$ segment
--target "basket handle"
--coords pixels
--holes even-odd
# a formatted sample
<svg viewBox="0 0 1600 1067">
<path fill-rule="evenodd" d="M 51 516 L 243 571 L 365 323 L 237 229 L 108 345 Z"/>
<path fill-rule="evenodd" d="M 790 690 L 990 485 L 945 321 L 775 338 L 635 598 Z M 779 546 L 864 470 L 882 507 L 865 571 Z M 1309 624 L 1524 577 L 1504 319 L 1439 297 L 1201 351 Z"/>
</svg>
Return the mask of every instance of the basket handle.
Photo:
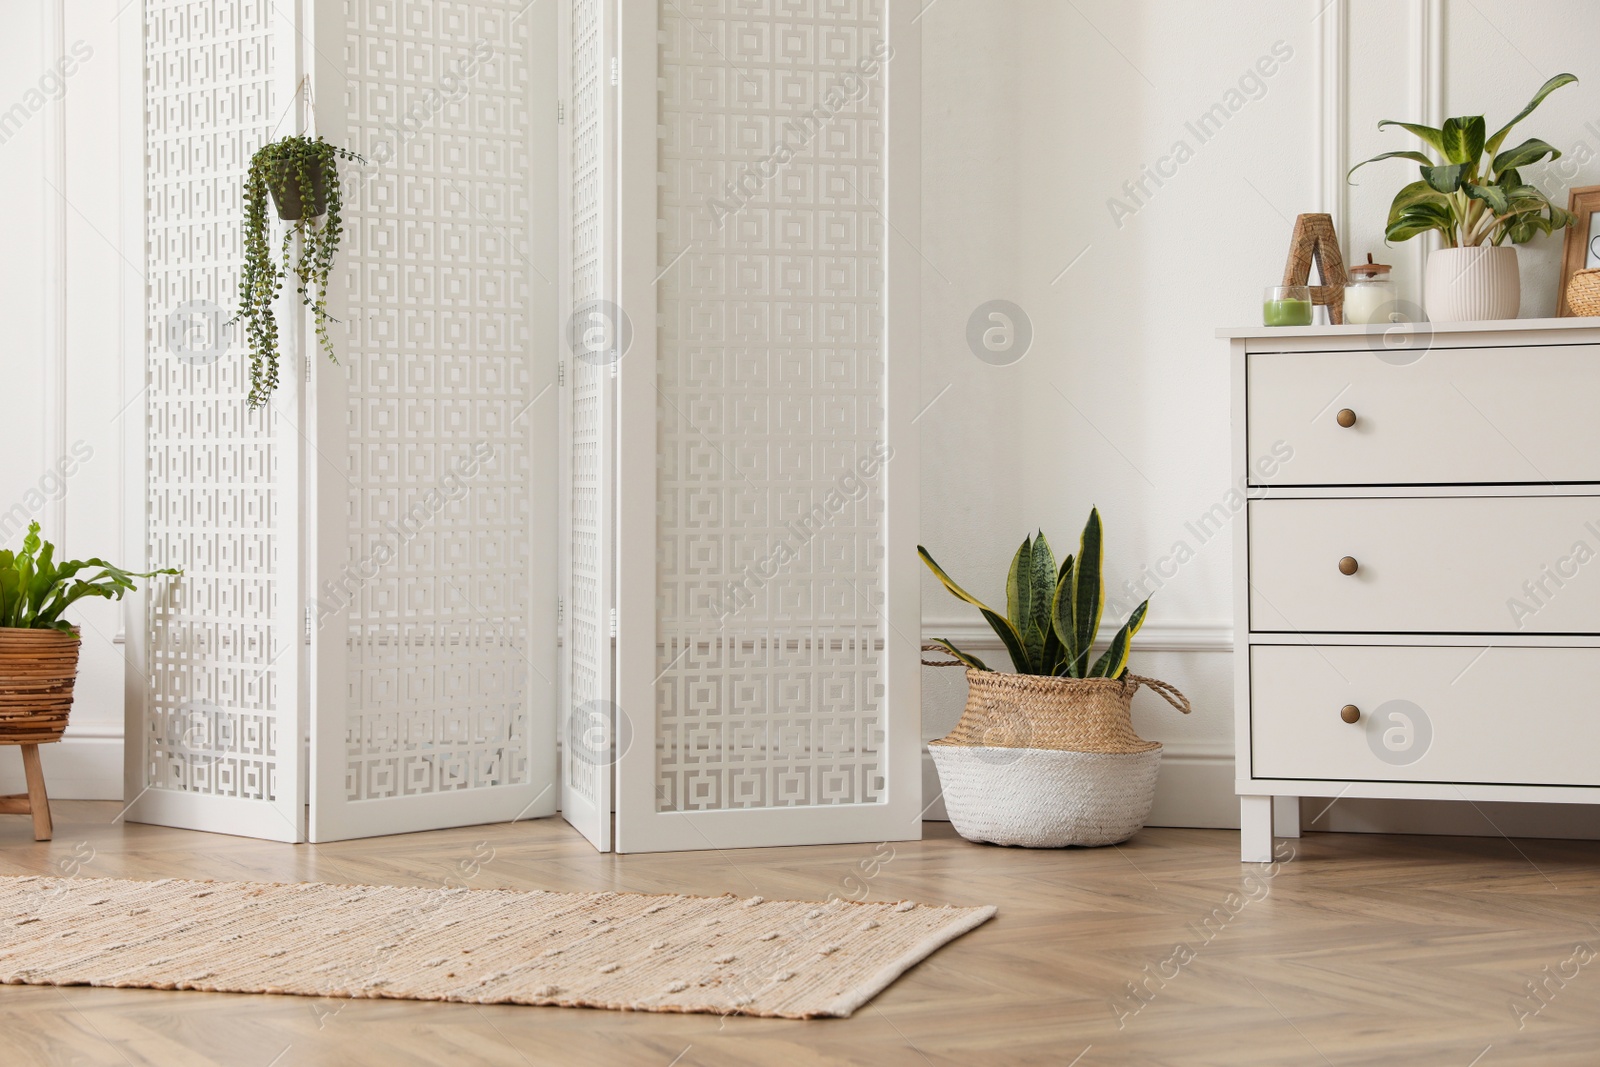
<svg viewBox="0 0 1600 1067">
<path fill-rule="evenodd" d="M 965 666 L 959 660 L 935 661 L 924 658 L 920 661 L 924 666 L 935 667 Z M 937 652 L 949 655 L 942 646 L 930 644 L 925 644 L 921 646 L 920 652 Z"/>
<path fill-rule="evenodd" d="M 1167 683 L 1154 679 L 1128 673 L 1125 677 L 1134 683 L 1136 687 L 1141 684 L 1150 688 L 1161 696 L 1175 708 L 1184 714 L 1191 714 L 1192 707 L 1188 699 L 1175 687 Z"/>
</svg>

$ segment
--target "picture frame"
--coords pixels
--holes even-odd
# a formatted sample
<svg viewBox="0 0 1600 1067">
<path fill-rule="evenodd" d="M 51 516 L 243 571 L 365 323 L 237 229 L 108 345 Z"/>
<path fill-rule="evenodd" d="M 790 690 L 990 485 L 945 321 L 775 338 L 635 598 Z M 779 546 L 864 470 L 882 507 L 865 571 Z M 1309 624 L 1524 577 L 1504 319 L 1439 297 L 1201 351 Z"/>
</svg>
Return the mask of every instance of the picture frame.
<svg viewBox="0 0 1600 1067">
<path fill-rule="evenodd" d="M 1574 224 L 1566 230 L 1563 261 L 1558 294 L 1558 317 L 1573 317 L 1574 313 L 1567 303 L 1567 293 L 1570 281 L 1577 271 L 1589 268 L 1600 268 L 1600 185 L 1572 188 L 1569 192 L 1568 210 L 1577 218 Z"/>
</svg>

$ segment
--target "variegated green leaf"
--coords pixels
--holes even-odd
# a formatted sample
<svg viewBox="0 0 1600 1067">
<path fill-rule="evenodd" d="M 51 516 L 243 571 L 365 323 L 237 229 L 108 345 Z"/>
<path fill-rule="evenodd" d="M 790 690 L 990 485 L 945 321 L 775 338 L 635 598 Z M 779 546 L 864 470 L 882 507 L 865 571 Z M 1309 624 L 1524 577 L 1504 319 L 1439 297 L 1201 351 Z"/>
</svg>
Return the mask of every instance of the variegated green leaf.
<svg viewBox="0 0 1600 1067">
<path fill-rule="evenodd" d="M 1551 161 L 1560 158 L 1563 153 L 1545 141 L 1537 138 L 1530 138 L 1521 144 L 1495 155 L 1491 166 L 1496 173 L 1502 173 L 1542 161 L 1548 156 Z"/>
<path fill-rule="evenodd" d="M 1484 201 L 1496 215 L 1503 215 L 1511 209 L 1511 202 L 1506 190 L 1496 185 L 1481 185 L 1476 183 L 1468 182 L 1462 186 L 1469 198 Z"/>
<path fill-rule="evenodd" d="M 1471 169 L 1483 153 L 1486 125 L 1482 115 L 1447 119 L 1442 128 L 1442 150 L 1450 163 L 1464 165 Z"/>
<path fill-rule="evenodd" d="M 1103 532 L 1098 510 L 1093 508 L 1081 537 L 1071 584 L 1071 625 L 1073 638 L 1071 648 L 1072 663 L 1070 677 L 1085 677 L 1090 651 L 1097 634 L 1104 603 L 1104 592 L 1101 576 L 1103 557 Z"/>
<path fill-rule="evenodd" d="M 1065 626 L 1057 621 L 1057 604 L 1064 595 L 1067 599 L 1066 603 L 1070 606 L 1070 586 L 1075 559 L 1072 554 L 1068 554 L 1058 568 L 1055 589 L 1051 597 L 1049 613 L 1050 639 L 1047 643 L 1047 659 L 1042 673 L 1054 676 L 1060 675 L 1069 657 L 1068 646 L 1062 633 L 1070 632 L 1070 607 L 1068 612 L 1069 618 Z"/>
<path fill-rule="evenodd" d="M 1050 544 L 1041 530 L 1035 536 L 1033 542 L 1033 561 L 1030 627 L 1028 646 L 1033 660 L 1032 673 L 1047 673 L 1050 662 L 1058 653 L 1050 612 L 1056 583 L 1056 563 Z M 1038 654 L 1033 654 L 1036 640 Z"/>
<path fill-rule="evenodd" d="M 1492 156 L 1497 154 L 1505 139 L 1516 125 L 1534 111 L 1550 93 L 1563 86 L 1578 82 L 1577 77 L 1568 72 L 1554 76 L 1545 82 L 1526 106 L 1509 122 L 1486 141 L 1485 150 Z"/>
<path fill-rule="evenodd" d="M 1090 672 L 1090 677 L 1119 678 L 1125 670 L 1131 649 L 1132 639 L 1140 629 L 1146 615 L 1149 603 L 1148 599 L 1132 611 L 1128 620 L 1115 635 L 1107 649 L 1095 663 Z"/>
<path fill-rule="evenodd" d="M 964 652 L 955 647 L 949 640 L 941 638 L 930 638 L 929 642 L 937 645 L 967 667 L 978 670 L 986 671 L 990 670 L 982 660 L 977 657 Z"/>
<path fill-rule="evenodd" d="M 1432 166 L 1437 162 L 1421 152 L 1409 150 L 1401 150 L 1382 153 L 1355 165 L 1347 173 L 1347 180 L 1360 168 L 1369 164 L 1392 158 L 1400 158 L 1412 160 L 1426 166 Z"/>
<path fill-rule="evenodd" d="M 923 561 L 952 594 L 979 609 L 985 619 L 995 631 L 1005 645 L 1017 670 L 1026 671 L 1027 657 L 1021 636 L 1007 618 L 994 611 L 962 588 L 940 567 L 923 546 L 918 545 L 918 552 Z"/>
<path fill-rule="evenodd" d="M 1460 188 L 1470 169 L 1466 164 L 1450 164 L 1432 167 L 1426 166 L 1421 168 L 1422 177 L 1427 184 L 1440 193 L 1452 193 Z"/>
<path fill-rule="evenodd" d="M 1435 207 L 1441 207 L 1446 204 L 1446 196 L 1433 189 L 1427 182 L 1419 180 L 1404 187 L 1397 193 L 1391 204 L 1388 221 L 1392 223 L 1405 212 L 1415 207 L 1425 205 Z"/>
<path fill-rule="evenodd" d="M 1442 154 L 1446 151 L 1443 131 L 1427 126 L 1394 120 L 1382 120 L 1377 124 L 1380 129 L 1389 126 L 1398 126 L 1416 135 L 1431 147 Z"/>
<path fill-rule="evenodd" d="M 1032 620 L 1034 613 L 1033 559 L 1034 545 L 1031 538 L 1025 538 L 1012 560 L 1006 583 L 1008 621 L 1020 637 L 1030 663 L 1042 656 L 1042 638 L 1036 638 L 1033 634 Z"/>
</svg>

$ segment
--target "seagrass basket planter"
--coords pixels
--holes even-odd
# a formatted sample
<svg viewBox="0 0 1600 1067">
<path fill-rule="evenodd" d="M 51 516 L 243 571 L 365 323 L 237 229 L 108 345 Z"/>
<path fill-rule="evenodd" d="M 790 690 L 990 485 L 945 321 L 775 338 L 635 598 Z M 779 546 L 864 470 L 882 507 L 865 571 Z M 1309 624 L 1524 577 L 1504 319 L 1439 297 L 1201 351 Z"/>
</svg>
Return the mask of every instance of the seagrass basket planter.
<svg viewBox="0 0 1600 1067">
<path fill-rule="evenodd" d="M 72 634 L 56 630 L 0 627 L 0 744 L 35 745 L 60 740 L 67 725 L 72 703 L 81 643 L 76 629 Z"/>
<path fill-rule="evenodd" d="M 1131 699 L 1141 685 L 1149 687 L 1186 715 L 1191 709 L 1187 699 L 1171 685 L 1129 673 L 1118 679 L 1079 679 L 967 669 L 968 699 L 961 719 L 948 735 L 929 744 L 940 777 L 947 812 L 956 831 L 973 842 L 1032 847 L 1099 846 L 1125 841 L 1143 827 L 1153 804 L 1163 746 L 1140 738 L 1131 726 Z M 923 660 L 934 667 L 952 664 Z"/>
</svg>

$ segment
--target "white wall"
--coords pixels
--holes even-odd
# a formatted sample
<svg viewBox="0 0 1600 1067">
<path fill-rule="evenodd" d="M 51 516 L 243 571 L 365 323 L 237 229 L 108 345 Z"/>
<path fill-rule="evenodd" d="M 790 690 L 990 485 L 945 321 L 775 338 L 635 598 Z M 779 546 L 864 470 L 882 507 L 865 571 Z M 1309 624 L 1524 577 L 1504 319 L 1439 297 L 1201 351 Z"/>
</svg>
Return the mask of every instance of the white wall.
<svg viewBox="0 0 1600 1067">
<path fill-rule="evenodd" d="M 1380 118 L 1425 119 L 1428 106 L 1508 120 L 1548 75 L 1571 70 L 1582 82 L 1555 95 L 1517 133 L 1542 136 L 1563 149 L 1585 142 L 1597 158 L 1581 168 L 1535 178 L 1563 205 L 1567 185 L 1600 183 L 1600 26 L 1583 0 L 1530 4 L 1513 0 L 1305 0 L 1297 3 L 1080 0 L 940 0 L 924 14 L 924 305 L 923 544 L 976 595 L 1001 604 L 1007 563 L 1023 536 L 1042 526 L 1058 551 L 1071 549 L 1091 504 L 1100 507 L 1107 529 L 1106 567 L 1114 586 L 1187 545 L 1195 554 L 1156 590 L 1133 669 L 1180 685 L 1196 706 L 1185 720 L 1147 691 L 1135 698 L 1136 727 L 1168 745 L 1156 823 L 1233 826 L 1230 531 L 1204 542 L 1185 524 L 1225 497 L 1230 487 L 1226 354 L 1212 329 L 1257 320 L 1260 288 L 1278 282 L 1295 214 L 1326 209 L 1343 218 L 1347 261 L 1373 252 L 1413 288 L 1421 257 L 1412 246 L 1385 248 L 1381 232 L 1390 197 L 1415 171 L 1400 161 L 1371 167 L 1347 190 L 1339 178 L 1355 160 L 1412 144 L 1408 134 L 1376 131 Z M 994 297 L 1016 302 L 1033 322 L 1034 346 L 1018 364 L 995 368 L 976 359 L 964 339 L 967 316 Z M 969 639 L 979 654 L 1007 660 L 977 618 L 928 577 L 922 591 L 926 635 Z M 1293 52 L 1205 144 L 1187 128 L 1279 42 Z M 1561 240 L 1556 236 L 1523 248 L 1524 316 L 1552 314 Z M 958 670 L 925 671 L 924 736 L 940 737 L 958 718 L 966 689 Z M 1194 154 L 1139 204 L 1121 189 L 1182 139 Z M 1367 805 L 1349 828 L 1422 827 L 1420 809 Z M 1114 221 L 1109 198 L 1136 209 Z M 1427 827 L 1448 828 L 1449 820 L 1430 811 Z"/>
<path fill-rule="evenodd" d="M 1169 745 L 1157 822 L 1218 825 L 1232 820 L 1229 534 L 1203 541 L 1185 526 L 1228 493 L 1226 362 L 1214 326 L 1253 321 L 1261 287 L 1278 279 L 1296 212 L 1347 209 L 1347 258 L 1378 252 L 1412 285 L 1419 259 L 1411 247 L 1382 248 L 1382 215 L 1406 165 L 1372 168 L 1348 191 L 1333 179 L 1353 160 L 1406 144 L 1403 133 L 1376 131 L 1377 119 L 1425 116 L 1434 62 L 1440 107 L 1509 117 L 1547 75 L 1570 69 L 1583 83 L 1553 96 L 1524 129 L 1565 149 L 1586 145 L 1586 166 L 1546 168 L 1546 191 L 1600 181 L 1600 29 L 1586 0 L 1320 0 L 1189 3 L 1173 0 L 935 0 L 920 20 L 924 35 L 923 226 L 923 543 L 978 595 L 1003 600 L 1003 573 L 1020 538 L 1042 526 L 1060 550 L 1072 547 L 1090 505 L 1101 507 L 1109 537 L 1107 568 L 1115 583 L 1161 564 L 1181 541 L 1195 554 L 1157 590 L 1134 669 L 1179 684 L 1197 707 L 1186 720 L 1146 693 L 1136 700 L 1137 727 Z M 119 381 L 120 346 L 114 310 L 142 252 L 119 246 L 116 34 L 139 7 L 116 0 L 74 0 L 65 8 L 65 42 L 87 41 L 94 54 L 66 84 L 68 330 L 65 335 L 67 441 L 85 440 L 95 454 L 67 484 L 65 548 L 78 554 L 119 552 L 117 411 L 140 383 Z M 8 396 L 40 397 L 57 352 L 44 350 L 45 157 L 42 113 L 0 146 L 0 237 L 13 252 L 0 267 L 8 330 L 5 365 Z M 120 795 L 115 741 L 121 722 L 121 666 L 114 610 L 97 604 L 87 615 L 84 667 L 70 741 L 47 752 L 56 796 Z M 0 509 L 37 487 L 61 435 L 32 403 L 14 404 L 0 424 Z M 48 1 L 7 7 L 0 37 L 0 110 L 21 99 L 45 68 Z M 1035 332 L 1030 352 L 1013 366 L 988 366 L 967 348 L 969 315 L 991 298 L 1022 306 Z M 924 586 L 926 633 L 975 640 L 978 653 L 1004 660 L 979 623 L 929 579 Z M 1550 313 L 1560 238 L 1523 249 L 1524 315 Z M 925 671 L 925 736 L 938 737 L 958 718 L 965 687 L 958 671 Z M 1187 128 L 1265 56 L 1274 72 L 1203 145 Z M 1193 155 L 1136 202 L 1122 189 L 1182 140 Z M 0 750 L 0 789 L 10 789 L 16 756 Z M 1363 816 L 1377 828 L 1394 814 L 1385 808 Z M 1112 198 L 1135 210 L 1113 220 Z"/>
<path fill-rule="evenodd" d="M 6 7 L 0 41 L 0 111 L 7 136 L 0 145 L 0 241 L 7 250 L 0 276 L 6 330 L 4 368 L 8 409 L 0 431 L 0 530 L 8 547 L 17 547 L 26 518 L 38 518 L 59 556 L 101 556 L 116 562 L 123 553 L 121 415 L 127 386 L 123 379 L 122 300 L 139 299 L 141 250 L 121 248 L 118 33 L 123 19 L 138 19 L 138 6 L 103 0 L 40 0 Z M 85 637 L 68 741 L 43 749 L 47 781 L 56 797 L 120 797 L 123 684 L 120 605 L 95 600 L 73 612 Z M 0 792 L 20 790 L 20 761 L 14 748 L 0 748 Z M 51 382 L 64 383 L 64 395 L 56 396 Z"/>
</svg>

